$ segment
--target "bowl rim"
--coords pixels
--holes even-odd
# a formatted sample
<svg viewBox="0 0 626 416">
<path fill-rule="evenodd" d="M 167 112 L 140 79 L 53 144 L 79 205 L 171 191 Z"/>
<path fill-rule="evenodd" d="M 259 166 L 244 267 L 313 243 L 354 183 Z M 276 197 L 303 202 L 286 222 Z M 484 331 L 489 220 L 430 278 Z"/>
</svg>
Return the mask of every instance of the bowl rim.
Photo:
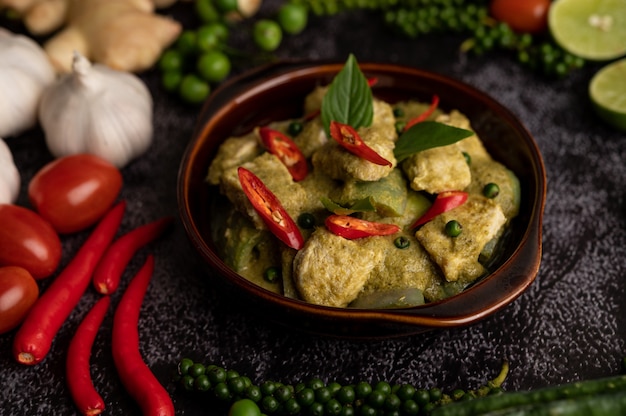
<svg viewBox="0 0 626 416">
<path fill-rule="evenodd" d="M 179 168 L 177 194 L 180 217 L 190 240 L 203 259 L 208 261 L 214 271 L 223 276 L 247 293 L 265 302 L 278 303 L 297 313 L 334 320 L 353 320 L 390 323 L 431 328 L 451 327 L 469 324 L 484 318 L 499 310 L 520 296 L 535 279 L 538 273 L 542 254 L 542 225 L 547 189 L 546 173 L 542 155 L 536 142 L 522 122 L 509 110 L 488 94 L 462 81 L 423 69 L 390 63 L 358 62 L 363 73 L 402 73 L 444 83 L 480 99 L 491 110 L 495 111 L 521 135 L 531 157 L 534 184 L 535 190 L 528 222 L 517 246 L 510 256 L 488 275 L 458 295 L 424 305 L 409 308 L 389 309 L 363 309 L 330 307 L 308 303 L 302 300 L 292 299 L 265 289 L 249 281 L 229 268 L 199 235 L 190 207 L 187 203 L 191 171 L 190 163 L 198 153 L 198 144 L 203 142 L 212 125 L 233 107 L 264 89 L 319 72 L 318 77 L 339 71 L 344 63 L 335 61 L 282 60 L 254 68 L 230 79 L 217 88 L 202 107 L 192 138 L 184 152 Z M 505 272 L 516 274 L 505 295 L 479 305 L 475 303 L 458 309 L 459 296 L 466 298 L 478 297 L 487 293 L 496 285 L 495 278 Z M 515 263 L 521 258 L 530 263 L 521 266 Z M 207 120 L 202 120 L 209 112 L 212 116 Z"/>
</svg>

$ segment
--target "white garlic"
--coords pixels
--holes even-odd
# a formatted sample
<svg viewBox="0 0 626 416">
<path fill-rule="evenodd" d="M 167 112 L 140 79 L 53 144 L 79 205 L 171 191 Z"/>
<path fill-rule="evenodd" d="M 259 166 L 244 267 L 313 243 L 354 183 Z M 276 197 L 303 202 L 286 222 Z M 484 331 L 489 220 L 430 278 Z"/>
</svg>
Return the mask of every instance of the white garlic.
<svg viewBox="0 0 626 416">
<path fill-rule="evenodd" d="M 61 77 L 44 91 L 39 110 L 39 120 L 45 135 L 47 145 L 51 153 L 56 157 L 80 153 L 90 153 L 105 159 L 120 168 L 146 151 L 152 142 L 153 130 L 153 101 L 147 86 L 133 73 L 114 70 L 102 64 L 92 64 L 83 56 L 74 52 L 72 72 Z"/>
<path fill-rule="evenodd" d="M 11 151 L 6 143 L 0 137 L 0 204 L 7 204 L 14 203 L 18 196 L 21 181 L 19 172 L 14 162 Z"/>
<path fill-rule="evenodd" d="M 37 121 L 37 109 L 43 89 L 53 82 L 55 78 L 55 72 L 43 49 L 34 41 L 26 36 L 15 34 L 0 27 L 0 137 L 14 136 L 34 126 Z"/>
</svg>

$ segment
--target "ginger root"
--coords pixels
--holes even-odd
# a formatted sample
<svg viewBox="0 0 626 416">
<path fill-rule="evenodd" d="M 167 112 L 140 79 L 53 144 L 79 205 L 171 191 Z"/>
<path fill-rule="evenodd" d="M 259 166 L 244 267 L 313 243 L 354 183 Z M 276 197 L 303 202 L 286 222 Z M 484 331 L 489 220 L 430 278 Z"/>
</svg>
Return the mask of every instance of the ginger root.
<svg viewBox="0 0 626 416">
<path fill-rule="evenodd" d="M 155 7 L 153 0 L 62 0 L 67 2 L 67 25 L 46 42 L 43 46 L 56 70 L 61 73 L 70 72 L 74 50 L 78 52 L 93 62 L 99 62 L 117 70 L 132 72 L 141 72 L 153 66 L 159 58 L 163 50 L 177 38 L 182 29 L 181 24 L 175 20 L 154 13 Z"/>
</svg>

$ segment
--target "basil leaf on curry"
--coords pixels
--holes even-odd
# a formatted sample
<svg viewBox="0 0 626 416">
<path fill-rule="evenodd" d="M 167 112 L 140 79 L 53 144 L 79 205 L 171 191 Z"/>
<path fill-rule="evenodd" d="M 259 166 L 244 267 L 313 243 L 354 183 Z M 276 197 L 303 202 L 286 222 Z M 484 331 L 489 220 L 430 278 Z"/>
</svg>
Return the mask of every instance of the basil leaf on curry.
<svg viewBox="0 0 626 416">
<path fill-rule="evenodd" d="M 373 99 L 371 89 L 364 75 L 360 70 L 356 59 L 354 55 L 350 54 L 343 68 L 335 77 L 322 101 L 321 111 L 321 115 L 324 128 L 328 137 L 330 137 L 330 124 L 332 120 L 340 123 L 349 125 L 355 129 L 362 127 L 367 127 L 371 125 L 373 118 Z"/>
<path fill-rule="evenodd" d="M 401 134 L 395 145 L 394 151 L 394 155 L 398 163 L 415 153 L 432 148 L 449 145 L 471 136 L 475 133 L 474 132 L 437 122 L 433 121 L 424 121 L 416 124 Z"/>
</svg>

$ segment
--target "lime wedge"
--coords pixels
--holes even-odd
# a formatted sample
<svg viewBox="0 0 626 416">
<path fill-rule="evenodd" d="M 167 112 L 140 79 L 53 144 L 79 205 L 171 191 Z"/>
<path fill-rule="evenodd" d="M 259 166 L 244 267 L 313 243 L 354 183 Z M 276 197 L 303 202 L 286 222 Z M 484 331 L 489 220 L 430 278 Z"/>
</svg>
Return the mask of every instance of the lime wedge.
<svg viewBox="0 0 626 416">
<path fill-rule="evenodd" d="M 599 116 L 607 122 L 620 130 L 626 131 L 626 58 L 612 63 L 604 67 L 597 72 L 592 79 L 589 86 L 589 94 L 595 109 Z"/>
<path fill-rule="evenodd" d="M 549 10 L 548 21 L 550 31 L 555 41 L 562 47 L 571 53 L 585 59 L 597 61 L 610 60 L 617 58 L 626 54 L 626 0 L 555 0 Z"/>
</svg>

